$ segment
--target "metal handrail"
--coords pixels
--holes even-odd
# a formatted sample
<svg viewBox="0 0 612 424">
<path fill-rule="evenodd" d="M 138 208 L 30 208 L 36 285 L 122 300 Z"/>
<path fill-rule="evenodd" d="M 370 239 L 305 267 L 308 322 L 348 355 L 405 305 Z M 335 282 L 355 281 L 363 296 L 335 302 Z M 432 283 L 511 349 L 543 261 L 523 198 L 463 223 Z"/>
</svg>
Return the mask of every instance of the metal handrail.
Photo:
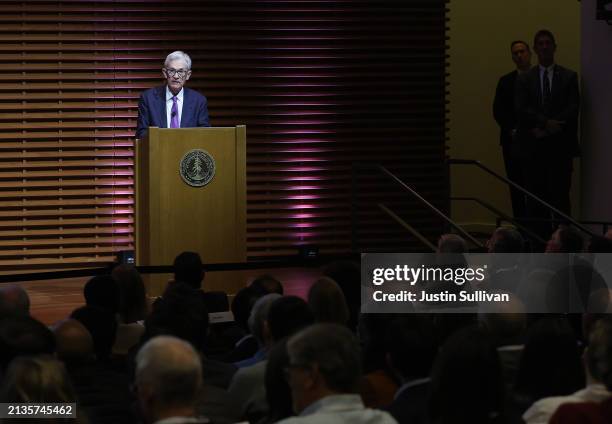
<svg viewBox="0 0 612 424">
<path fill-rule="evenodd" d="M 378 205 L 380 209 L 384 211 L 403 227 L 407 230 L 420 241 L 427 246 L 434 252 L 437 250 L 436 246 L 434 245 L 425 237 L 417 230 L 396 214 L 385 205 L 380 202 Z"/>
<path fill-rule="evenodd" d="M 450 200 L 461 201 L 472 201 L 479 204 L 488 210 L 492 212 L 498 216 L 511 223 L 515 227 L 531 237 L 532 238 L 541 243 L 546 243 L 546 240 L 542 239 L 541 237 L 531 230 L 523 225 L 519 222 L 503 212 L 499 210 L 490 204 L 478 198 L 470 197 L 451 197 Z"/>
<path fill-rule="evenodd" d="M 354 163 L 352 169 L 354 174 L 355 169 L 359 168 L 362 169 L 372 169 L 380 171 L 396 182 L 411 194 L 429 209 L 453 228 L 479 248 L 483 249 L 486 247 L 475 238 L 437 208 L 399 178 L 382 165 L 373 165 Z M 354 183 L 355 179 L 353 174 L 353 188 L 352 186 L 353 196 L 355 196 L 356 188 Z"/>
<path fill-rule="evenodd" d="M 595 234 L 575 220 L 540 198 L 511 180 L 499 174 L 481 163 L 480 161 L 468 159 L 448 159 L 448 165 L 474 165 L 498 179 L 513 187 L 534 200 L 565 219 L 565 220 L 592 237 Z"/>
</svg>

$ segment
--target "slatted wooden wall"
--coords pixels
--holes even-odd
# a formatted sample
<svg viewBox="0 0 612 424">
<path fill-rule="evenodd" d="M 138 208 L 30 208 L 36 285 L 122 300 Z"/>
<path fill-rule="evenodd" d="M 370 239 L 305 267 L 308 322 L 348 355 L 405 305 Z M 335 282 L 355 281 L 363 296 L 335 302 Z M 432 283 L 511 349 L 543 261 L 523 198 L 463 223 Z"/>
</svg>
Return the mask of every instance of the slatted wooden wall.
<svg viewBox="0 0 612 424">
<path fill-rule="evenodd" d="M 420 189 L 423 195 L 443 207 L 447 197 L 444 157 L 445 2 L 441 0 L 189 1 L 132 0 L 114 1 L 1 1 L 0 7 L 0 271 L 83 266 L 108 262 L 116 251 L 133 248 L 133 141 L 139 92 L 162 82 L 160 71 L 165 55 L 178 48 L 187 51 L 194 61 L 194 74 L 189 85 L 208 96 L 212 126 L 247 125 L 248 149 L 248 253 L 251 258 L 295 253 L 300 244 L 318 244 L 324 252 L 344 252 L 350 248 L 350 165 L 354 160 L 386 164 Z M 360 186 L 360 247 L 405 247 L 409 237 L 373 206 L 381 198 L 403 210 L 405 217 L 432 237 L 440 231 L 439 223 L 412 202 L 398 201 L 399 189 L 369 177 Z"/>
</svg>

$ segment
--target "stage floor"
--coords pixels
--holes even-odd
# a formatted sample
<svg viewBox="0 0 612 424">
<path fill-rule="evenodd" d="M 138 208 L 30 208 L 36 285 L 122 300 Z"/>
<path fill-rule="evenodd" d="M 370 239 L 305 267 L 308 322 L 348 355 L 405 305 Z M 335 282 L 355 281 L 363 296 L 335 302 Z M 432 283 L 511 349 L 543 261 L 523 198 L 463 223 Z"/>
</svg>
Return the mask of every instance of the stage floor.
<svg viewBox="0 0 612 424">
<path fill-rule="evenodd" d="M 17 283 L 25 288 L 29 295 L 31 304 L 31 315 L 47 325 L 51 325 L 69 316 L 74 309 L 84 305 L 83 288 L 88 278 L 79 277 L 59 280 L 45 280 Z M 256 277 L 263 274 L 268 274 L 273 276 L 283 283 L 285 295 L 294 295 L 305 298 L 309 288 L 321 274 L 319 268 L 283 268 L 277 269 L 250 271 L 242 271 L 233 276 L 233 283 L 225 290 L 230 297 L 230 301 L 237 290 L 248 283 Z M 152 296 L 158 295 L 160 288 L 152 287 L 148 294 Z M 217 283 L 208 289 L 218 290 L 222 288 Z M 207 278 L 212 277 L 214 273 L 208 273 Z M 203 286 L 207 289 L 206 279 Z M 219 278 L 209 278 L 214 281 Z"/>
</svg>

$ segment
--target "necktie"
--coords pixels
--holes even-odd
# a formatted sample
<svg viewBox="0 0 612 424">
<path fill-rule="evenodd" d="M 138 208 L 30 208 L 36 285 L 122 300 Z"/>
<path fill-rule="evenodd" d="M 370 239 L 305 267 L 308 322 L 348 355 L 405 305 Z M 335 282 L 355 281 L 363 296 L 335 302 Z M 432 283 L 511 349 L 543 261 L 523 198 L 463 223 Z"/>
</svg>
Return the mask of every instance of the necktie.
<svg viewBox="0 0 612 424">
<path fill-rule="evenodd" d="M 174 96 L 172 97 L 173 103 L 171 110 L 171 119 L 170 128 L 180 128 L 179 118 L 178 113 L 178 109 L 177 98 L 178 97 Z"/>
<path fill-rule="evenodd" d="M 550 70 L 546 69 L 543 74 L 543 104 L 548 104 L 550 103 L 551 95 L 551 91 L 549 75 L 549 71 Z"/>
</svg>

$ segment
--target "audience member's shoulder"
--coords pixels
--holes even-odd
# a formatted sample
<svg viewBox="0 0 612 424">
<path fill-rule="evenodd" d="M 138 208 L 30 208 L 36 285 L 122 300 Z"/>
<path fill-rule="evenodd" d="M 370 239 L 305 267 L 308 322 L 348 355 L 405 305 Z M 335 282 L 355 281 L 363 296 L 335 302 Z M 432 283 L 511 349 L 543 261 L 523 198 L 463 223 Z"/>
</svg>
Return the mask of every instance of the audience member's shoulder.
<svg viewBox="0 0 612 424">
<path fill-rule="evenodd" d="M 605 418 L 601 413 L 599 405 L 593 402 L 583 402 L 579 403 L 567 403 L 560 406 L 551 418 L 549 422 L 553 424 L 571 424 L 576 423 L 603 424 L 606 422 Z"/>
</svg>

